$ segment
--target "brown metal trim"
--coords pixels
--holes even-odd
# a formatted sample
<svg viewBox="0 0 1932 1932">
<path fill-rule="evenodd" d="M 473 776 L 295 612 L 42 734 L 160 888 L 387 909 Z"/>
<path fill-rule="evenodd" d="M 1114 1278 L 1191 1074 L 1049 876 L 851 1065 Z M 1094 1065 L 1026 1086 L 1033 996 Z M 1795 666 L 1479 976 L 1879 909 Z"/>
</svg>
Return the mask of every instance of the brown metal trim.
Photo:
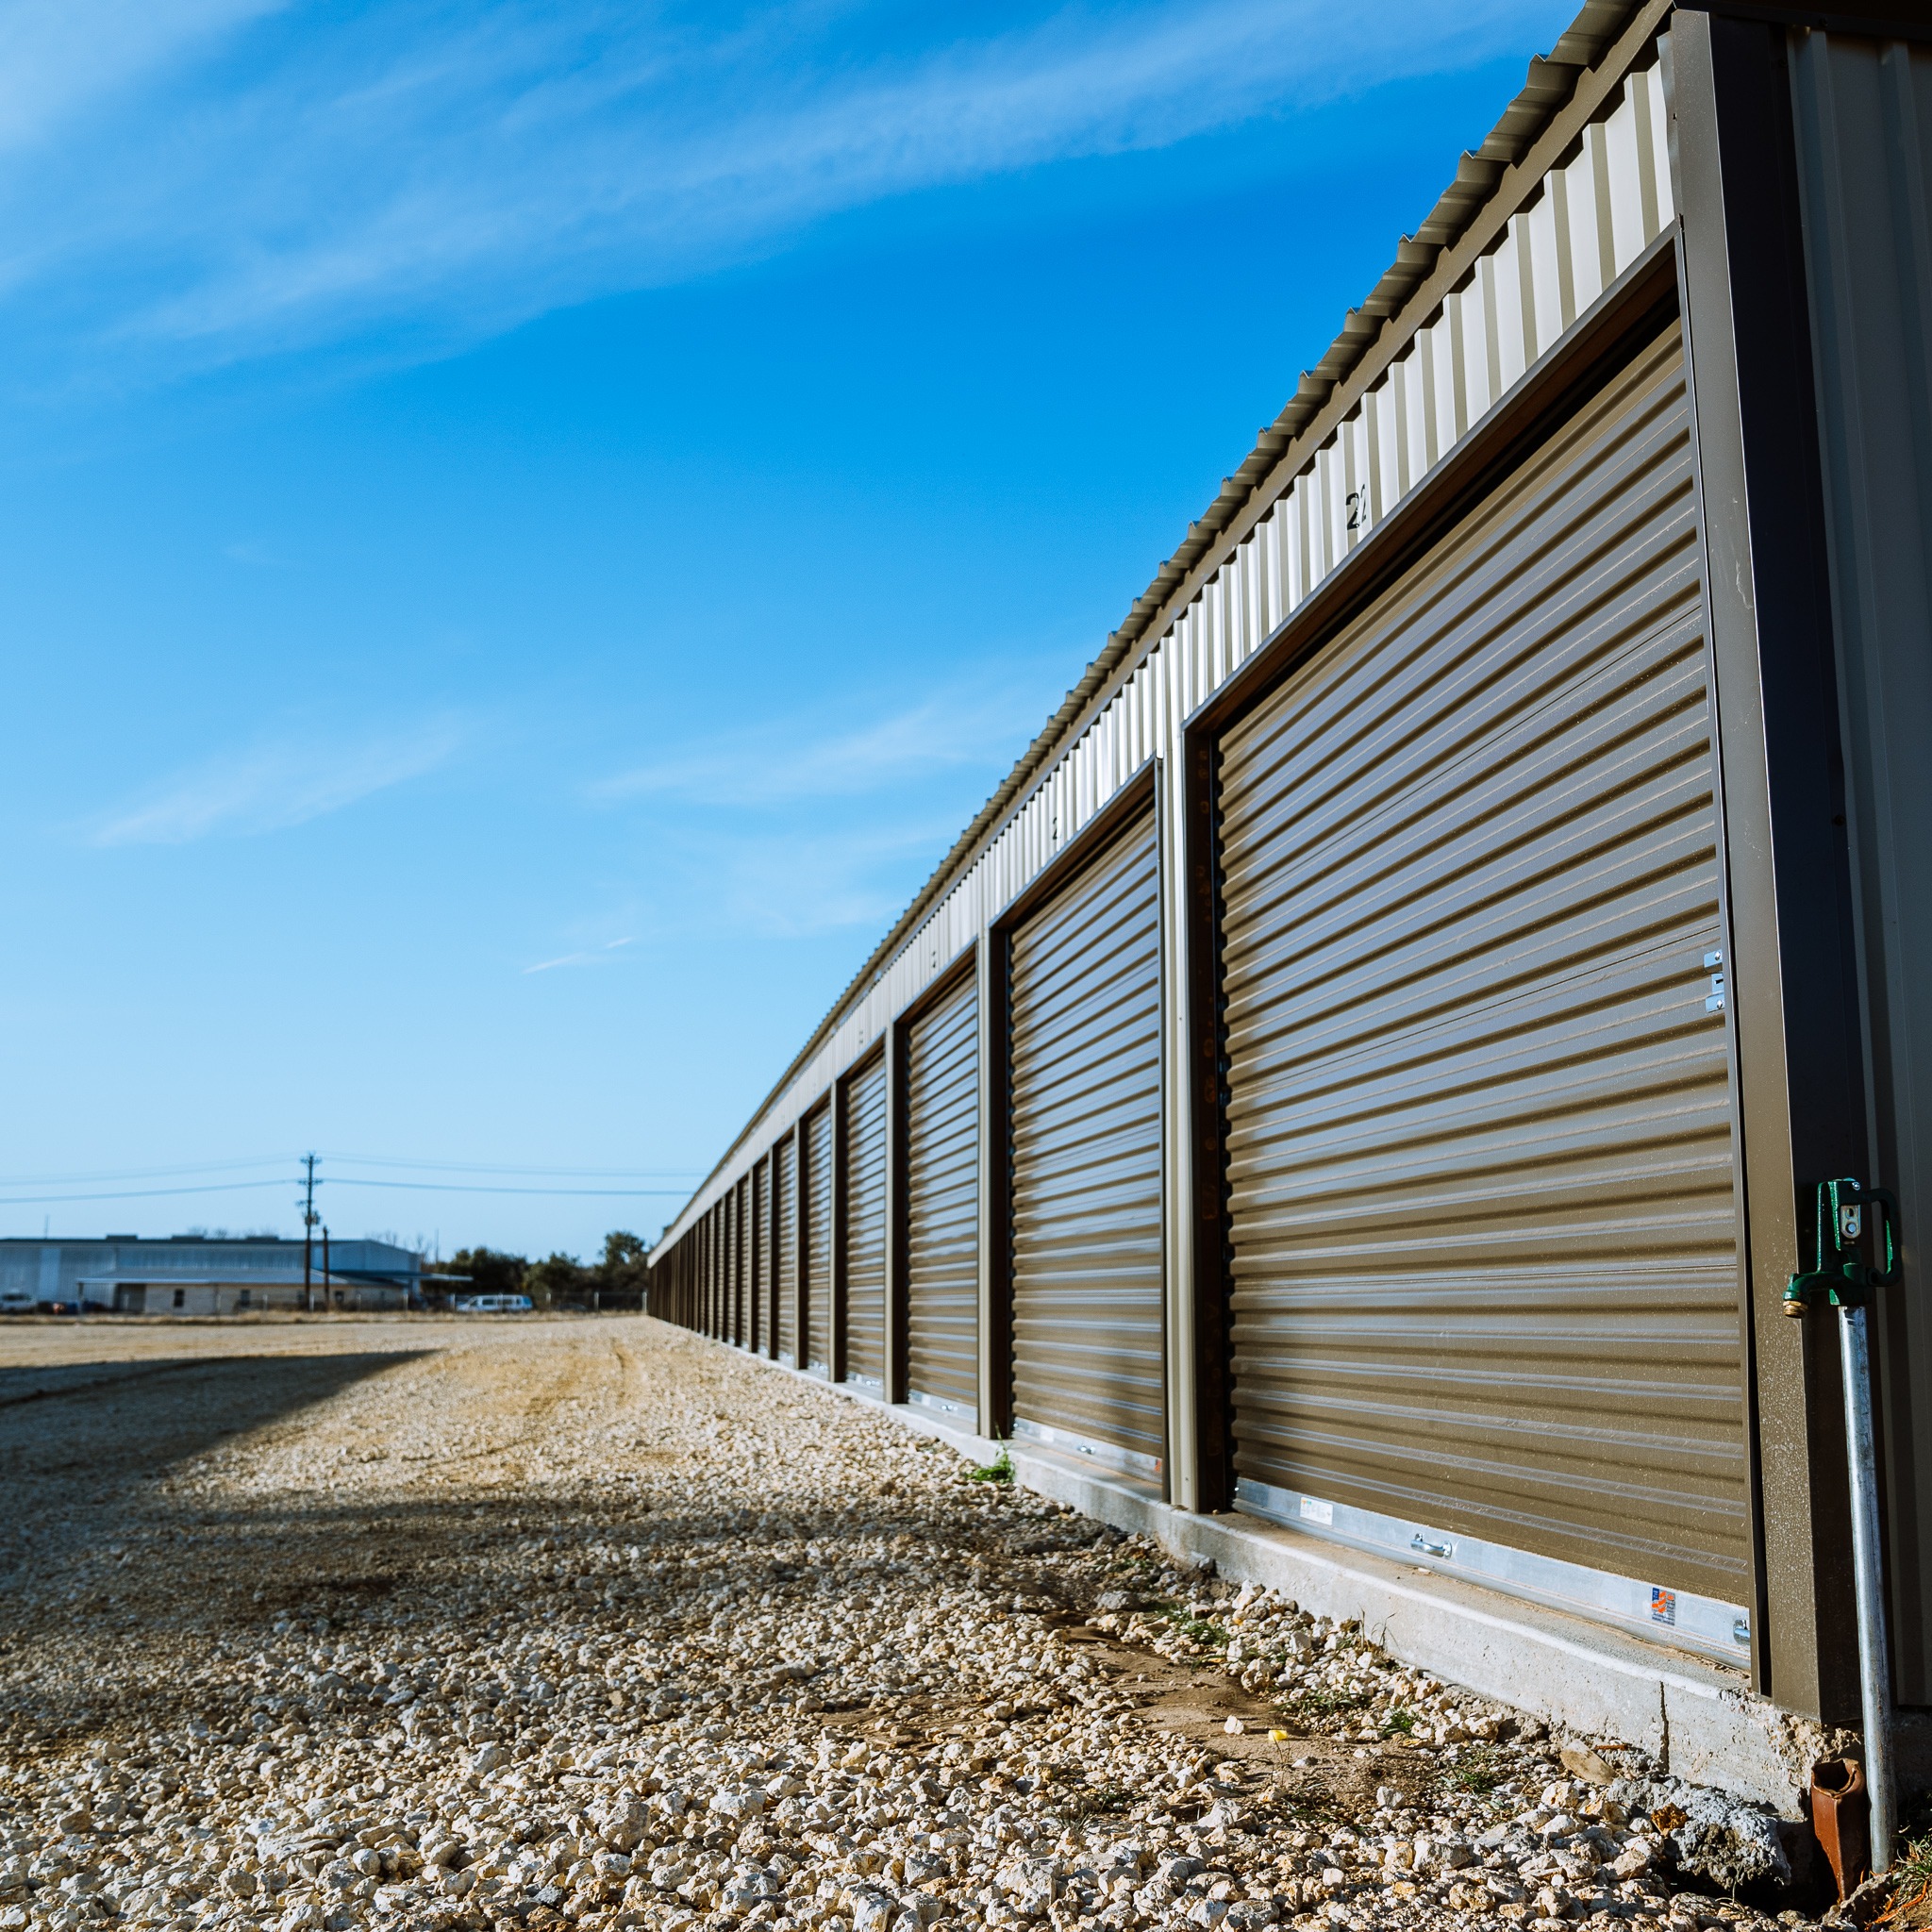
<svg viewBox="0 0 1932 1932">
<path fill-rule="evenodd" d="M 1757 1667 L 1759 1685 L 1782 1706 L 1842 1723 L 1858 1711 L 1836 1338 L 1831 1325 L 1790 1323 L 1779 1310 L 1785 1278 L 1796 1270 L 1810 1190 L 1820 1176 L 1858 1173 L 1868 1148 L 1836 670 L 1786 29 L 1690 10 L 1674 24 L 1670 43 L 1674 128 L 1721 763 L 1732 939 L 1729 973 L 1741 1102 L 1740 1181 L 1745 1191 L 1766 1600 Z"/>
<path fill-rule="evenodd" d="M 1757 1327 L 1752 1309 L 1749 1189 L 1738 1031 L 1739 999 L 1727 999 L 1724 1020 L 1728 1056 L 1731 1113 L 1734 1125 L 1734 1191 L 1739 1315 L 1746 1426 L 1747 1492 L 1754 1562 L 1750 1608 L 1753 1689 L 1768 1695 L 1771 1654 L 1767 1638 L 1772 1614 L 1768 1590 Z M 1705 548 L 1704 598 L 1708 687 L 1712 715 L 1713 778 L 1719 832 L 1717 846 L 1721 942 L 1725 962 L 1736 961 L 1738 942 L 1732 893 L 1727 807 L 1708 539 L 1711 515 L 1701 458 L 1696 402 L 1697 373 L 1688 312 L 1680 323 L 1690 408 L 1690 458 Z M 1687 285 L 1682 223 L 1675 231 L 1679 290 Z M 1726 985 L 1735 988 L 1735 974 L 1727 969 Z"/>
<path fill-rule="evenodd" d="M 1924 10 L 1912 11 L 1901 7 L 1844 9 L 1826 7 L 1774 4 L 1774 0 L 1676 0 L 1679 12 L 1700 12 L 1719 18 L 1789 28 L 1814 29 L 1843 35 L 1921 42 L 1932 41 L 1932 21 Z"/>
<path fill-rule="evenodd" d="M 1012 1431 L 1012 1213 L 1013 1151 L 1011 1123 L 1011 938 L 1015 920 L 1005 916 L 988 930 L 985 941 L 986 971 L 981 988 L 983 1032 L 981 1146 L 982 1246 L 987 1305 L 981 1323 L 981 1433 L 1004 1441 Z M 1058 859 L 1047 872 L 1066 876 Z M 1072 842 L 1081 847 L 1088 843 L 1083 835 Z"/>
<path fill-rule="evenodd" d="M 1188 871 L 1185 878 L 1188 1089 L 1186 1106 L 1191 1140 L 1191 1200 L 1184 1206 L 1192 1222 L 1195 1507 L 1206 1514 L 1230 1508 L 1234 1496 L 1228 1305 L 1231 1267 L 1223 1086 L 1227 1065 L 1221 956 L 1223 901 L 1218 808 L 1218 730 L 1189 728 L 1182 737 Z"/>
</svg>

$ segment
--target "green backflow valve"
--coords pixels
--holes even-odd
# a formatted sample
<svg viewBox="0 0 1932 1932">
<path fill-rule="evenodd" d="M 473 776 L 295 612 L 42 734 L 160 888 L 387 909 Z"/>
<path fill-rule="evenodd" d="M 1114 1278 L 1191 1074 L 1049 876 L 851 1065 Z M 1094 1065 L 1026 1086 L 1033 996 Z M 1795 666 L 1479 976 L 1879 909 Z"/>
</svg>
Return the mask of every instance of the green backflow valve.
<svg viewBox="0 0 1932 1932">
<path fill-rule="evenodd" d="M 1899 1277 L 1896 1234 L 1897 1204 L 1890 1191 L 1877 1188 L 1865 1189 L 1857 1180 L 1847 1178 L 1818 1183 L 1816 1213 L 1816 1260 L 1813 1270 L 1790 1276 L 1782 1300 L 1785 1314 L 1801 1318 L 1816 1299 L 1840 1307 L 1862 1307 L 1868 1290 L 1895 1284 Z M 1867 1224 L 1868 1212 L 1876 1209 L 1883 1227 L 1884 1267 L 1873 1268 L 1862 1259 L 1861 1243 L 1873 1230 Z"/>
<path fill-rule="evenodd" d="M 1895 1284 L 1900 1275 L 1897 1203 L 1890 1192 L 1848 1178 L 1819 1183 L 1816 1191 L 1816 1266 L 1790 1277 L 1782 1300 L 1785 1314 L 1803 1318 L 1815 1301 L 1825 1301 L 1837 1310 L 1850 1498 L 1851 1552 L 1857 1624 L 1864 1775 L 1870 1798 L 1871 1870 L 1881 1874 L 1891 1862 L 1896 1818 L 1890 1768 L 1892 1692 L 1887 1629 L 1867 1303 L 1872 1289 Z M 1883 1221 L 1883 1267 L 1871 1267 L 1861 1257 L 1861 1245 L 1879 1237 L 1870 1218 L 1875 1211 Z"/>
</svg>

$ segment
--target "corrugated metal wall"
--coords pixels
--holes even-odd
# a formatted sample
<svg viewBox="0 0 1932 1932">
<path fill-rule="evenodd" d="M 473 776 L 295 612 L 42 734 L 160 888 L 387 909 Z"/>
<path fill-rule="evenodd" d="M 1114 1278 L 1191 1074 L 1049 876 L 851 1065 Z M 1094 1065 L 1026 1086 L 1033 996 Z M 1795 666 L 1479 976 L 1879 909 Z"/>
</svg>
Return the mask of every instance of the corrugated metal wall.
<svg viewBox="0 0 1932 1932">
<path fill-rule="evenodd" d="M 1166 1457 L 1162 1202 L 1159 852 L 1151 811 L 1054 900 L 1017 928 L 1011 940 L 1009 1013 L 1010 1250 L 1014 1434 L 1048 1442 L 1159 1488 Z"/>
<path fill-rule="evenodd" d="M 978 1408 L 979 1205 L 978 999 L 976 982 L 969 975 L 911 1024 L 907 1046 L 906 1206 L 906 1315 L 908 1387 L 909 1399 L 970 1419 Z"/>
<path fill-rule="evenodd" d="M 826 1042 L 761 1117 L 735 1161 L 707 1182 L 665 1234 L 673 1241 L 744 1165 L 819 1101 L 1060 851 L 1160 750 L 1176 751 L 1182 722 L 1229 677 L 1674 220 L 1662 76 L 1651 63 L 1631 74 L 1574 152 L 1532 188 L 1502 234 L 1335 431 L 1280 490 L 1263 516 L 1230 535 L 1223 559 L 1114 692 L 868 990 L 855 998 Z"/>
<path fill-rule="evenodd" d="M 1675 330 L 1224 743 L 1222 764 L 1238 1473 L 1246 1482 L 1342 1503 L 1742 1605 L 1752 1598 L 1727 1051 L 1722 1013 L 1707 1009 L 1720 910 L 1705 633 L 1682 359 Z"/>
<path fill-rule="evenodd" d="M 778 1360 L 794 1363 L 798 1362 L 798 1173 L 796 1138 L 787 1137 L 774 1151 L 773 1160 L 774 1201 L 774 1244 L 775 1252 L 774 1328 Z"/>
<path fill-rule="evenodd" d="M 848 1379 L 882 1388 L 885 1372 L 886 1288 L 888 1227 L 886 1188 L 886 1070 L 882 1053 L 855 1075 L 847 1089 L 845 1128 L 846 1135 L 845 1291 L 846 1313 L 845 1363 Z"/>
<path fill-rule="evenodd" d="M 1850 830 L 1859 905 L 1859 940 L 1869 1026 L 1870 1174 L 1900 1197 L 1905 1246 L 1903 1285 L 1880 1294 L 1877 1326 L 1897 1691 L 1907 1704 L 1932 1703 L 1932 1291 L 1921 1263 L 1932 1209 L 1932 49 L 1803 31 L 1792 36 L 1795 118 L 1813 331 L 1821 391 L 1820 426 L 1840 673 Z"/>
<path fill-rule="evenodd" d="M 807 1184 L 804 1197 L 806 1277 L 805 1311 L 807 1325 L 806 1363 L 809 1368 L 828 1374 L 832 1356 L 830 1332 L 834 1217 L 832 1190 L 833 1171 L 833 1123 L 829 1106 L 809 1116 L 802 1125 Z"/>
</svg>

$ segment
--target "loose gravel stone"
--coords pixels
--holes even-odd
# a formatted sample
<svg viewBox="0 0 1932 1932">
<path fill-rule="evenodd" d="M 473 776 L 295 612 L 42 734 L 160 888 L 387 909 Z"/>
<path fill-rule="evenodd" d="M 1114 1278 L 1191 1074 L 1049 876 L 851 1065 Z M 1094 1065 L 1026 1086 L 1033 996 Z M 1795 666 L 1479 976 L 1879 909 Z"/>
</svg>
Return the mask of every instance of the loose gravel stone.
<svg viewBox="0 0 1932 1932">
<path fill-rule="evenodd" d="M 653 1932 L 965 1932 L 966 1927 L 1212 1928 L 1625 1924 L 1644 1931 L 1764 1924 L 1752 1909 L 1684 1886 L 1704 1847 L 1760 1879 L 1782 1856 L 1769 1822 L 1661 1782 L 1632 1753 L 1543 1730 L 1384 1655 L 1358 1627 L 1330 1624 L 994 1480 L 869 1407 L 653 1322 L 596 1321 L 16 1324 L 1 1334 L 0 1476 L 13 1519 L 0 1576 L 0 1929 L 116 1925 L 343 1932 L 349 1927 L 651 1927 Z"/>
</svg>

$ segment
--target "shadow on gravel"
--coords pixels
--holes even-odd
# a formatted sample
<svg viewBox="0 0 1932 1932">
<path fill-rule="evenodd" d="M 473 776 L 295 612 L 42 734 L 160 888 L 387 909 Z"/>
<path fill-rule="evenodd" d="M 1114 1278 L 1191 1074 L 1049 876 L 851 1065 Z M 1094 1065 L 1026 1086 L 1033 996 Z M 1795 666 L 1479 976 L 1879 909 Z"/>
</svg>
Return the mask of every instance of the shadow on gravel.
<svg viewBox="0 0 1932 1932">
<path fill-rule="evenodd" d="M 64 1451 L 92 1450 L 105 1429 L 123 1435 L 139 1426 L 151 1433 L 118 1444 L 113 1465 L 150 1474 L 158 1463 L 184 1458 L 242 1429 L 257 1427 L 333 1395 L 367 1376 L 430 1354 L 431 1350 L 312 1356 L 205 1357 L 0 1368 L 0 1471 L 28 1474 L 67 1466 Z"/>
</svg>

